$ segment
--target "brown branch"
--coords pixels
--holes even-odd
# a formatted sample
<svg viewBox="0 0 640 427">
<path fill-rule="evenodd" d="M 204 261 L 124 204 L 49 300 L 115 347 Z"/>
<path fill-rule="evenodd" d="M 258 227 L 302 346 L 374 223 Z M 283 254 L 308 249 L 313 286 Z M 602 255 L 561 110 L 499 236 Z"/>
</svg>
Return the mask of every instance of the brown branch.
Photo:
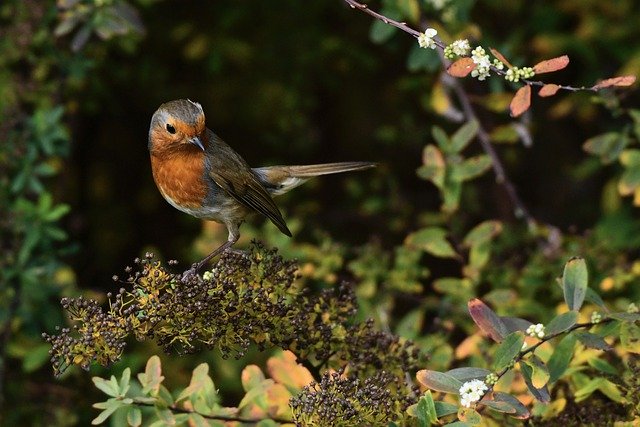
<svg viewBox="0 0 640 427">
<path fill-rule="evenodd" d="M 581 328 L 589 328 L 596 325 L 608 323 L 616 319 L 610 318 L 606 318 L 597 323 L 592 322 L 578 323 L 563 331 L 543 337 L 540 341 L 520 352 L 513 361 L 513 365 L 509 365 L 496 374 L 498 380 L 501 378 L 528 354 L 534 352 L 539 346 L 559 336 L 564 335 Z M 478 401 L 478 403 L 482 403 L 482 399 L 490 392 L 493 390 L 494 385 L 488 388 Z"/>
<path fill-rule="evenodd" d="M 519 218 L 524 218 L 530 227 L 536 226 L 537 222 L 526 206 L 520 198 L 513 183 L 509 180 L 504 167 L 496 151 L 491 143 L 488 132 L 479 124 L 478 139 L 484 152 L 491 158 L 491 163 L 496 179 L 497 183 L 503 186 L 514 208 L 514 214 Z M 343 0 L 353 8 L 358 9 L 385 23 L 393 26 L 417 38 L 421 33 L 409 27 L 404 23 L 393 20 L 368 8 L 368 6 L 353 0 Z M 450 85 L 453 89 L 462 107 L 467 120 L 480 122 L 468 96 L 459 81 L 456 79 L 451 81 Z M 434 41 L 440 49 L 439 53 L 444 67 L 445 61 L 442 52 L 445 46 L 441 40 L 435 39 Z"/>
<path fill-rule="evenodd" d="M 201 416 L 206 419 L 230 422 L 237 422 L 251 424 L 256 424 L 262 421 L 269 420 L 284 424 L 294 424 L 293 420 L 284 419 L 275 417 L 259 418 L 245 418 L 238 416 L 214 415 L 209 415 L 196 411 L 171 405 L 167 407 L 171 412 L 183 414 L 196 414 Z M 138 406 L 155 407 L 155 404 L 133 399 L 133 404 Z"/>
<path fill-rule="evenodd" d="M 519 196 L 514 185 L 509 179 L 499 156 L 491 143 L 489 133 L 482 127 L 468 95 L 460 83 L 457 79 L 452 79 L 450 85 L 453 89 L 463 109 L 465 115 L 468 121 L 475 120 L 478 124 L 478 139 L 483 150 L 491 159 L 491 165 L 495 175 L 496 181 L 499 185 L 503 186 L 514 208 L 514 213 L 516 217 L 525 219 L 529 227 L 534 227 L 537 223 L 537 221 L 530 212 Z"/>
</svg>

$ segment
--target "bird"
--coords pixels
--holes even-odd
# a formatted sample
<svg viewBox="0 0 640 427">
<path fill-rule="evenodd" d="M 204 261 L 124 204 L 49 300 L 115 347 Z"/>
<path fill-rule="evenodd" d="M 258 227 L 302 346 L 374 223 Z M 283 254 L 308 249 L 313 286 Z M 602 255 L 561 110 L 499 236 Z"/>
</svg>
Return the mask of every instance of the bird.
<svg viewBox="0 0 640 427">
<path fill-rule="evenodd" d="M 165 200 L 176 209 L 201 219 L 216 221 L 226 226 L 229 239 L 184 273 L 183 278 L 196 273 L 214 257 L 232 248 L 240 236 L 239 227 L 250 212 L 257 212 L 266 217 L 286 236 L 293 236 L 272 197 L 285 193 L 315 176 L 374 168 L 377 163 L 360 161 L 291 166 L 272 166 L 253 168 L 232 148 L 206 126 L 202 105 L 188 99 L 179 99 L 163 103 L 153 114 L 150 125 L 148 143 L 153 178 L 158 189 Z"/>
</svg>

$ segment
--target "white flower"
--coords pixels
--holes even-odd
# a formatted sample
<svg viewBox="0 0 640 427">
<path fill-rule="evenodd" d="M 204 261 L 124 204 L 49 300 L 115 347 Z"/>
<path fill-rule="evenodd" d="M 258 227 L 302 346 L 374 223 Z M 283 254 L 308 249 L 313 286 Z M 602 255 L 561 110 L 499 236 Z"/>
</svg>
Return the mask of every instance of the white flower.
<svg viewBox="0 0 640 427">
<path fill-rule="evenodd" d="M 418 43 L 421 48 L 428 48 L 435 49 L 436 45 L 434 39 L 437 34 L 437 30 L 433 28 L 429 28 L 425 30 L 425 32 L 420 34 L 418 38 Z"/>
<path fill-rule="evenodd" d="M 488 388 L 487 383 L 477 379 L 465 382 L 459 389 L 459 393 L 461 397 L 461 404 L 466 407 L 470 407 L 474 403 L 480 400 Z"/>
<path fill-rule="evenodd" d="M 531 325 L 527 328 L 526 333 L 527 335 L 541 339 L 544 338 L 545 334 L 545 330 L 544 325 L 539 323 L 540 324 Z"/>
<path fill-rule="evenodd" d="M 452 52 L 456 55 L 461 56 L 467 55 L 471 49 L 470 42 L 466 39 L 462 39 L 464 40 L 458 40 L 454 41 L 451 45 Z"/>
<path fill-rule="evenodd" d="M 489 76 L 491 62 L 489 57 L 481 46 L 477 46 L 471 53 L 472 54 L 471 58 L 476 65 L 476 68 L 471 72 L 472 77 L 476 77 L 480 80 L 485 80 L 485 78 Z"/>
</svg>

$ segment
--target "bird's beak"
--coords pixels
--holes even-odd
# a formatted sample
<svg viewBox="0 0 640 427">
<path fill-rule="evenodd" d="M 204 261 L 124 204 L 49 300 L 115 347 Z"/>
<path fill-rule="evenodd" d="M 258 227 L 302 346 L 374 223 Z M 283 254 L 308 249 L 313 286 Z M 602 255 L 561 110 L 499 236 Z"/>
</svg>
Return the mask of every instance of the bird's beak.
<svg viewBox="0 0 640 427">
<path fill-rule="evenodd" d="M 201 140 L 199 136 L 196 136 L 188 139 L 189 143 L 193 144 L 200 148 L 203 151 L 205 151 L 204 145 L 203 145 Z"/>
</svg>

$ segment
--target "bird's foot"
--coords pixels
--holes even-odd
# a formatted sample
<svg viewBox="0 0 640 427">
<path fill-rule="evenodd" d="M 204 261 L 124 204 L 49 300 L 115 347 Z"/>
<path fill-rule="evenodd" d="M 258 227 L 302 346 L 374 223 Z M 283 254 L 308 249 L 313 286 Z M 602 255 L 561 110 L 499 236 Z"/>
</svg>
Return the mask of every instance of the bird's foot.
<svg viewBox="0 0 640 427">
<path fill-rule="evenodd" d="M 224 252 L 226 253 L 230 253 L 234 254 L 238 256 L 241 256 L 245 258 L 248 258 L 249 254 L 249 251 L 231 248 L 229 248 Z"/>
<path fill-rule="evenodd" d="M 190 269 L 186 270 L 182 273 L 181 281 L 182 283 L 186 283 L 190 281 L 192 277 L 197 276 L 199 271 L 200 267 L 199 263 L 194 263 Z"/>
</svg>

